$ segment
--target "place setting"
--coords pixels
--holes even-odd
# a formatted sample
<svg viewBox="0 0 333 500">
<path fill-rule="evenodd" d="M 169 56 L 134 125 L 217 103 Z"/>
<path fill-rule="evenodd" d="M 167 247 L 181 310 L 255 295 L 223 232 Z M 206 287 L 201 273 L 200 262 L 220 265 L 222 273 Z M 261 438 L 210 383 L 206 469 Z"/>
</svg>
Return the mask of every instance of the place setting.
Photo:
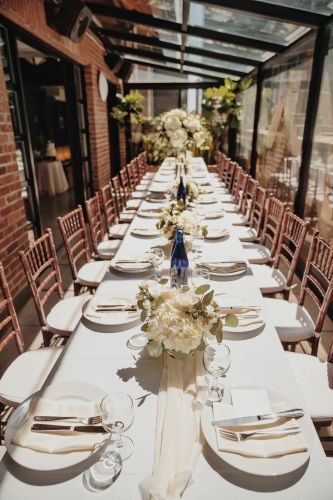
<svg viewBox="0 0 333 500">
<path fill-rule="evenodd" d="M 146 238 L 150 238 L 155 237 L 160 235 L 160 231 L 155 227 L 132 227 L 130 231 L 133 236 L 137 237 Z"/>
<path fill-rule="evenodd" d="M 121 326 L 129 324 L 138 320 L 139 318 L 139 312 L 135 303 L 126 297 L 107 297 L 98 295 L 95 296 L 83 305 L 82 313 L 83 317 L 90 322 L 100 325 L 111 326 Z"/>
</svg>

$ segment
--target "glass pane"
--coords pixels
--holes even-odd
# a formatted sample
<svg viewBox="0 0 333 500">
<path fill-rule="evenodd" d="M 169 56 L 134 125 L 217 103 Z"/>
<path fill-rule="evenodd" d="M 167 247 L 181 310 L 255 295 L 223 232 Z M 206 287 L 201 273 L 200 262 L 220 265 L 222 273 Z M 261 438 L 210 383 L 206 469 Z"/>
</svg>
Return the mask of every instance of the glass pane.
<svg viewBox="0 0 333 500">
<path fill-rule="evenodd" d="M 298 185 L 298 175 L 305 117 L 312 63 L 312 58 L 314 42 L 314 37 L 312 36 L 296 48 L 291 49 L 269 65 L 269 69 L 266 69 L 266 77 L 263 82 L 257 146 L 258 157 L 257 168 L 257 178 L 260 184 L 282 200 L 288 202 L 292 207 Z"/>
<path fill-rule="evenodd" d="M 238 93 L 238 100 L 241 102 L 242 108 L 239 124 L 239 129 L 237 141 L 237 160 L 248 172 L 250 169 L 250 165 L 252 146 L 252 138 L 253 134 L 254 118 L 256 95 L 256 85 L 252 85 L 251 87 Z"/>
<path fill-rule="evenodd" d="M 238 11 L 230 11 L 214 6 L 206 6 L 196 3 L 191 3 L 190 8 L 189 25 L 198 26 L 212 30 L 234 35 L 242 36 L 264 41 L 288 45 L 288 44 L 297 39 L 310 29 L 289 23 L 276 21 L 259 17 L 246 15 L 246 13 L 242 14 Z"/>
<path fill-rule="evenodd" d="M 180 82 L 184 83 L 188 82 L 190 77 L 194 79 L 190 81 L 200 82 L 203 81 L 211 80 L 211 78 L 209 79 L 202 78 L 202 76 L 193 76 L 178 72 L 163 71 L 159 69 L 146 66 L 135 64 L 133 72 L 130 78 L 129 83 L 173 83 Z"/>
<path fill-rule="evenodd" d="M 262 62 L 266 61 L 275 54 L 272 52 L 264 51 L 243 46 L 239 46 L 232 44 L 224 43 L 206 39 L 193 36 L 189 36 L 187 39 L 187 47 L 196 47 L 200 48 L 220 54 L 224 54 L 234 56 L 245 57 Z"/>
<path fill-rule="evenodd" d="M 154 59 L 155 60 L 139 56 L 127 54 L 128 55 L 124 55 L 124 58 L 133 60 L 139 64 L 140 64 L 140 62 L 149 64 L 153 64 L 162 65 L 167 68 L 170 67 L 168 68 L 180 69 L 180 65 L 175 63 L 171 63 Z"/>
<path fill-rule="evenodd" d="M 326 57 L 322 82 L 318 113 L 316 121 L 310 170 L 310 174 L 306 200 L 305 215 L 310 222 L 313 229 L 317 228 L 322 236 L 327 239 L 333 239 L 333 29 L 331 29 L 331 47 Z"/>
<path fill-rule="evenodd" d="M 269 3 L 288 7 L 292 6 L 293 8 L 302 10 L 311 11 L 315 12 L 319 14 L 328 15 L 332 14 L 333 9 L 333 5 L 332 0 L 293 0 L 292 3 L 288 0 L 269 0 Z M 267 1 L 265 0 L 254 0 L 257 1 Z"/>
<path fill-rule="evenodd" d="M 202 75 L 206 77 L 206 78 L 210 76 L 214 78 L 222 79 L 225 78 L 230 78 L 234 80 L 239 80 L 239 77 L 234 75 L 228 74 L 224 72 L 215 71 L 197 68 L 190 66 L 184 65 L 184 70 L 187 71 L 191 72 L 194 74 Z"/>
<path fill-rule="evenodd" d="M 179 51 L 172 50 L 168 49 L 140 43 L 136 43 L 120 40 L 118 42 L 121 46 L 135 48 L 135 49 L 144 50 L 150 52 L 154 55 L 155 54 L 173 58 L 179 59 L 181 55 Z M 115 38 L 114 40 L 115 44 L 117 41 Z"/>
<path fill-rule="evenodd" d="M 223 61 L 223 58 L 220 60 L 204 56 L 192 54 L 185 54 L 185 61 L 194 62 L 200 63 L 208 66 L 212 66 L 218 68 L 222 67 L 223 69 L 230 70 L 242 71 L 247 74 L 255 68 L 252 66 L 234 63 L 227 61 Z"/>
</svg>

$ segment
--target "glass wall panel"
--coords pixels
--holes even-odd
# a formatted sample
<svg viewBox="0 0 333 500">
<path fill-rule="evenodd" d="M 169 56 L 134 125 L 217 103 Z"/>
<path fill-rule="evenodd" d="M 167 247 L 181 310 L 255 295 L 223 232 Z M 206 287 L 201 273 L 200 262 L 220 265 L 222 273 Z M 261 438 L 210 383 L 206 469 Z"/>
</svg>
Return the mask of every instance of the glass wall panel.
<svg viewBox="0 0 333 500">
<path fill-rule="evenodd" d="M 314 39 L 312 35 L 300 44 L 268 63 L 265 69 L 261 101 L 257 148 L 258 157 L 257 162 L 257 178 L 262 185 L 292 207 L 298 185 L 300 158 L 306 109 L 313 55 Z"/>
<path fill-rule="evenodd" d="M 238 100 L 241 102 L 242 108 L 239 125 L 239 130 L 237 140 L 237 160 L 248 172 L 250 169 L 250 165 L 252 146 L 252 140 L 254 123 L 254 119 L 256 95 L 256 85 L 252 85 L 252 86 L 238 94 Z"/>
<path fill-rule="evenodd" d="M 312 229 L 318 228 L 322 237 L 329 239 L 333 239 L 333 27 L 331 27 L 331 32 L 329 48 L 325 61 L 324 71 L 321 86 L 321 91 L 314 135 L 309 181 L 304 215 L 310 221 Z"/>
<path fill-rule="evenodd" d="M 332 14 L 333 8 L 332 0 L 293 0 L 292 3 L 288 0 L 269 0 L 269 3 L 288 7 L 292 6 L 293 8 L 312 12 L 312 11 L 320 14 L 327 15 Z M 267 1 L 265 0 L 254 0 L 257 1 Z"/>
</svg>

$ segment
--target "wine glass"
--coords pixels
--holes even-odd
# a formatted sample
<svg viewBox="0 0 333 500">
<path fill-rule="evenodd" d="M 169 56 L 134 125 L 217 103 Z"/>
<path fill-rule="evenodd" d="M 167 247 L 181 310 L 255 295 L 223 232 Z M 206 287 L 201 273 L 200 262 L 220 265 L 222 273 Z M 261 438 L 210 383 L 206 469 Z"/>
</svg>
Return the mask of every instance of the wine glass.
<svg viewBox="0 0 333 500">
<path fill-rule="evenodd" d="M 153 265 L 154 269 L 154 278 L 157 282 L 161 279 L 162 275 L 162 265 L 165 257 L 163 249 L 159 248 L 154 248 L 148 252 L 148 256 L 149 262 L 150 260 Z"/>
<path fill-rule="evenodd" d="M 203 268 L 194 268 L 192 271 L 192 283 L 194 287 L 194 288 L 198 288 L 200 286 L 207 284 L 209 284 L 210 279 L 210 275 L 208 270 Z"/>
<path fill-rule="evenodd" d="M 127 436 L 123 436 L 122 433 L 128 429 L 132 424 L 134 417 L 134 404 L 130 395 L 123 392 L 113 392 L 106 395 L 101 402 L 100 406 L 101 412 L 101 419 L 104 429 L 110 433 L 110 438 L 111 444 L 106 451 L 106 456 L 107 456 L 108 451 L 116 451 L 120 456 L 123 461 L 130 457 L 134 449 L 133 441 Z"/>
<path fill-rule="evenodd" d="M 201 231 L 201 228 L 198 228 L 192 237 L 192 249 L 193 261 L 195 265 L 198 261 L 203 250 L 204 241 L 204 237 Z"/>
<path fill-rule="evenodd" d="M 212 342 L 206 346 L 203 355 L 203 363 L 205 368 L 207 372 L 213 376 L 213 383 L 209 389 L 208 402 L 212 403 L 221 401 L 224 391 L 224 386 L 220 383 L 218 379 L 227 371 L 230 365 L 230 349 L 226 345 L 217 343 L 218 342 Z"/>
</svg>

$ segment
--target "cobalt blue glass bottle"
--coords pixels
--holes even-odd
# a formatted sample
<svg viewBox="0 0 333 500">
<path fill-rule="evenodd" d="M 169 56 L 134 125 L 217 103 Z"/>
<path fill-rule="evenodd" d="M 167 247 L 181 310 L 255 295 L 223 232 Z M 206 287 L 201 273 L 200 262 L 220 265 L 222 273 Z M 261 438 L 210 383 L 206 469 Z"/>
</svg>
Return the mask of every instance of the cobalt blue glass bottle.
<svg viewBox="0 0 333 500">
<path fill-rule="evenodd" d="M 171 278 L 171 287 L 178 287 L 183 285 L 187 285 L 188 279 L 189 263 L 183 239 L 183 227 L 177 225 L 175 242 L 173 251 L 171 257 L 171 268 L 170 272 Z"/>
<path fill-rule="evenodd" d="M 177 201 L 182 200 L 183 200 L 184 208 L 185 210 L 186 208 L 186 189 L 183 180 L 183 176 L 180 176 L 180 180 L 177 192 Z"/>
</svg>

